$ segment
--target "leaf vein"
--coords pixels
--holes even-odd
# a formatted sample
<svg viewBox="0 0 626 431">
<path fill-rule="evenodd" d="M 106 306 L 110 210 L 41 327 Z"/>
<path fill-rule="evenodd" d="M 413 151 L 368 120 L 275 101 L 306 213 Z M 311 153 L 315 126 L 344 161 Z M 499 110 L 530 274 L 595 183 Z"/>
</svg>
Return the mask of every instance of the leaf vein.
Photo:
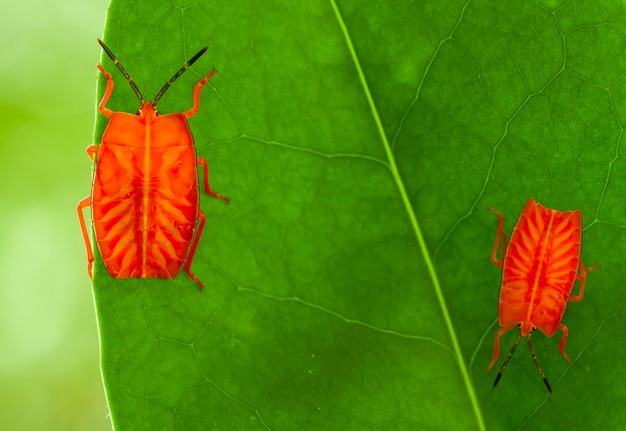
<svg viewBox="0 0 626 431">
<path fill-rule="evenodd" d="M 494 145 L 492 149 L 492 153 L 488 168 L 480 190 L 467 212 L 460 217 L 446 233 L 436 248 L 434 255 L 436 258 L 443 244 L 449 239 L 451 235 L 461 223 L 472 215 L 480 200 L 484 194 L 489 183 L 495 165 L 496 155 L 499 147 L 508 135 L 509 128 L 511 124 L 526 105 L 535 97 L 542 94 L 549 85 L 559 76 L 565 71 L 565 64 L 563 63 L 560 69 L 550 78 L 546 82 L 539 90 L 528 95 L 525 100 L 521 103 L 515 111 L 504 123 L 504 129 L 502 134 L 498 140 Z"/>
<path fill-rule="evenodd" d="M 429 252 L 416 216 L 415 211 L 409 199 L 406 188 L 398 170 L 392 148 L 385 133 L 380 116 L 372 95 L 349 32 L 335 0 L 329 0 L 334 12 L 355 67 L 383 146 L 389 162 L 389 167 L 395 183 L 404 205 L 407 215 L 420 249 L 441 309 L 446 327 L 451 339 L 455 358 L 463 380 L 480 430 L 486 429 L 475 389 L 471 380 L 467 365 L 464 360 L 462 352 L 452 320 L 450 316 L 437 273 L 434 266 L 434 262 Z M 472 0 L 468 0 L 462 11 L 463 13 Z M 463 14 L 462 12 L 455 28 L 460 24 Z"/>
<path fill-rule="evenodd" d="M 243 135 L 233 140 L 234 141 L 247 139 L 268 145 L 272 145 L 281 147 L 296 151 L 299 151 L 313 154 L 322 157 L 330 159 L 333 158 L 356 158 L 371 161 L 382 165 L 389 169 L 389 164 L 384 161 L 374 157 L 363 154 L 349 153 L 338 153 L 330 154 L 309 148 L 296 146 L 277 141 L 263 139 L 248 135 Z"/>
<path fill-rule="evenodd" d="M 405 111 L 400 121 L 397 129 L 391 142 L 391 148 L 394 149 L 399 135 L 403 128 L 406 119 L 416 103 L 419 101 L 420 94 L 431 67 L 441 48 L 447 41 L 452 40 L 454 34 L 462 21 L 465 12 L 472 0 L 468 0 L 460 12 L 459 17 L 457 21 L 447 37 L 441 40 L 435 49 L 431 57 L 426 66 L 416 90 L 415 96 Z"/>
<path fill-rule="evenodd" d="M 431 342 L 453 354 L 452 350 L 444 343 L 431 337 L 403 333 L 390 329 L 379 327 L 359 320 L 346 317 L 337 312 L 319 305 L 307 301 L 296 296 L 288 297 L 284 297 L 278 296 L 250 288 L 242 287 L 237 287 L 238 291 L 253 293 L 271 299 L 284 302 L 294 302 L 316 310 L 318 310 L 330 315 L 346 323 L 361 326 L 382 333 L 392 335 L 397 337 Z"/>
</svg>

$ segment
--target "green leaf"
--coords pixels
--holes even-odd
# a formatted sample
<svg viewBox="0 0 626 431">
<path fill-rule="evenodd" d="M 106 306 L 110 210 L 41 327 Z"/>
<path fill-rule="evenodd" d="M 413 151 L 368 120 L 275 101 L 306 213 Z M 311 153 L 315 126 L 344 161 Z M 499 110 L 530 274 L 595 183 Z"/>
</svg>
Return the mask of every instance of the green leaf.
<svg viewBox="0 0 626 431">
<path fill-rule="evenodd" d="M 201 204 L 208 221 L 192 269 L 207 286 L 202 293 L 184 273 L 173 280 L 113 280 L 97 259 L 94 288 L 102 350 L 102 369 L 112 420 L 117 430 L 272 429 L 410 430 L 415 429 L 617 429 L 624 423 L 620 335 L 624 326 L 621 266 L 626 218 L 622 199 L 624 163 L 620 150 L 626 116 L 623 43 L 626 23 L 623 4 L 609 1 L 560 1 L 492 2 L 487 0 L 364 2 L 345 0 L 270 1 L 264 2 L 111 2 L 105 40 L 145 95 L 151 98 L 179 67 L 205 44 L 210 50 L 174 84 L 159 104 L 162 113 L 189 109 L 193 85 L 215 66 L 219 72 L 203 90 L 200 112 L 189 121 L 199 154 L 209 161 L 212 188 L 232 198 L 230 207 L 203 194 Z M 530 196 L 554 209 L 582 209 L 585 224 L 583 258 L 588 267 L 598 261 L 602 266 L 588 276 L 584 300 L 569 306 L 563 321 L 569 328 L 567 351 L 574 362 L 570 366 L 558 352 L 559 335 L 548 340 L 539 330 L 533 337 L 534 347 L 555 393 L 548 396 L 530 355 L 520 347 L 495 391 L 491 386 L 496 373 L 484 373 L 493 353 L 500 272 L 489 260 L 498 220 L 486 209 L 490 206 L 505 214 L 508 233 Z M 138 101 L 110 61 L 103 61 L 117 83 L 109 108 L 135 113 Z M 503 335 L 501 362 L 517 334 Z M 99 116 L 96 135 L 101 137 L 106 121 Z"/>
</svg>

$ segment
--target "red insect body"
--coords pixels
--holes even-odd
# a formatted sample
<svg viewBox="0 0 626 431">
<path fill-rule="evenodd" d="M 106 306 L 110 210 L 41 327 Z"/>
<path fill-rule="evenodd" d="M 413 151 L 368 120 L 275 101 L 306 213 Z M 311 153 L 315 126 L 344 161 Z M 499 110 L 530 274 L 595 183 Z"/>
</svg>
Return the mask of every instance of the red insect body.
<svg viewBox="0 0 626 431">
<path fill-rule="evenodd" d="M 204 171 L 204 187 L 207 194 L 228 203 L 229 199 L 212 191 L 209 185 L 206 160 L 197 157 L 187 119 L 197 113 L 201 89 L 214 74 L 215 70 L 195 85 L 193 96 L 194 107 L 182 113 L 160 115 L 156 109 L 156 103 L 173 81 L 204 53 L 206 47 L 190 60 L 163 88 L 153 102 L 144 102 L 138 89 L 107 47 L 99 41 L 107 53 L 129 81 L 140 99 L 141 106 L 137 114 L 110 111 L 106 106 L 115 85 L 110 74 L 99 64 L 98 69 L 104 74 L 107 83 L 104 96 L 98 109 L 109 121 L 99 146 L 89 146 L 86 153 L 96 162 L 91 196 L 82 199 L 77 208 L 88 257 L 88 273 L 92 276 L 93 255 L 83 214 L 83 208 L 91 207 L 96 242 L 108 272 L 115 278 L 175 278 L 184 266 L 186 273 L 203 289 L 203 284 L 191 271 L 191 265 L 206 219 L 199 207 L 199 187 L 196 166 L 201 165 Z"/>
<path fill-rule="evenodd" d="M 586 269 L 580 258 L 582 234 L 582 223 L 580 210 L 562 212 L 544 207 L 531 198 L 526 204 L 507 244 L 506 235 L 503 229 L 504 217 L 498 212 L 490 208 L 499 218 L 498 231 L 491 257 L 492 262 L 502 269 L 502 285 L 500 290 L 498 319 L 501 327 L 495 337 L 495 345 L 493 358 L 487 370 L 489 372 L 498 359 L 500 336 L 518 325 L 520 331 L 518 338 L 494 382 L 495 387 L 522 337 L 527 338 L 531 353 L 548 390 L 552 390 L 539 364 L 530 341 L 530 335 L 536 329 L 540 329 L 547 337 L 552 337 L 559 328 L 563 333 L 560 344 L 560 351 L 566 360 L 571 363 L 564 349 L 569 329 L 561 322 L 568 302 L 578 302 L 583 298 L 586 275 L 599 265 Z M 571 295 L 576 279 L 581 281 L 578 295 Z M 500 240 L 502 244 L 502 261 L 496 258 Z"/>
</svg>

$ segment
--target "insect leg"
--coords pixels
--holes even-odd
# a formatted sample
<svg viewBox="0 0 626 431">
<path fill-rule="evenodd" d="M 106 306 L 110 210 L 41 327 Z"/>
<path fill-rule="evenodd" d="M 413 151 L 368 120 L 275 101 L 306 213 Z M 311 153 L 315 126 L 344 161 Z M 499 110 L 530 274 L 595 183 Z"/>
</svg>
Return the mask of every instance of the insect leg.
<svg viewBox="0 0 626 431">
<path fill-rule="evenodd" d="M 195 281 L 198 285 L 201 291 L 204 287 L 202 282 L 198 279 L 196 275 L 191 272 L 191 266 L 200 238 L 201 237 L 206 220 L 204 213 L 200 209 L 199 214 L 199 222 L 197 231 L 195 237 L 185 264 L 185 271 L 191 279 Z"/>
<path fill-rule="evenodd" d="M 77 211 L 80 225 L 87 252 L 88 266 L 88 273 L 91 279 L 93 277 L 92 267 L 94 259 L 92 248 L 90 242 L 89 236 L 84 217 L 83 210 L 91 205 L 91 197 L 89 196 L 80 201 L 77 207 Z"/>
<path fill-rule="evenodd" d="M 599 264 L 593 265 L 595 266 L 589 268 L 585 268 L 581 259 L 580 261 L 580 274 L 577 276 L 577 280 L 580 280 L 580 284 L 579 291 L 578 295 L 570 295 L 569 300 L 571 302 L 576 302 L 580 301 L 583 297 L 584 293 L 584 287 L 586 279 L 587 274 L 592 271 L 599 267 Z"/>
<path fill-rule="evenodd" d="M 200 95 L 202 88 L 208 81 L 218 71 L 214 68 L 209 74 L 195 85 L 193 93 L 193 100 L 194 104 L 193 107 L 182 113 L 187 119 L 195 115 L 199 109 Z"/>
<path fill-rule="evenodd" d="M 560 346 L 559 347 L 560 351 L 566 360 L 571 364 L 572 362 L 571 360 L 565 352 L 565 345 L 568 334 L 568 330 L 567 326 L 561 323 L 557 328 L 563 331 L 563 335 L 560 342 Z"/>
<path fill-rule="evenodd" d="M 502 214 L 490 207 L 489 210 L 493 213 L 499 217 L 498 226 L 498 230 L 495 241 L 491 256 L 491 262 L 500 268 L 504 267 L 503 266 L 503 261 L 506 250 L 507 239 L 506 238 L 506 234 L 504 231 L 504 218 Z M 498 250 L 499 242 L 502 241 L 502 259 L 497 259 L 496 255 Z"/>
<path fill-rule="evenodd" d="M 217 193 L 212 191 L 210 187 L 209 181 L 208 170 L 208 165 L 205 159 L 198 157 L 197 160 L 197 164 L 203 167 L 204 177 L 204 182 L 205 192 L 212 197 L 217 198 L 222 200 L 228 204 L 231 200 L 229 198 Z"/>
<path fill-rule="evenodd" d="M 89 145 L 86 149 L 86 151 L 89 157 L 93 162 L 96 154 L 98 150 L 98 146 L 93 145 Z"/>
<path fill-rule="evenodd" d="M 514 327 L 516 326 L 515 325 L 502 328 L 498 331 L 495 337 L 494 354 L 491 362 L 487 369 L 487 372 L 491 372 L 490 371 L 494 364 L 495 365 L 499 356 L 500 344 L 500 337 Z"/>
<path fill-rule="evenodd" d="M 553 393 L 552 389 L 542 369 L 534 351 L 530 338 L 530 334 L 527 338 L 528 343 L 531 354 L 535 362 L 539 372 L 548 390 L 551 394 Z"/>
<path fill-rule="evenodd" d="M 520 332 L 509 354 L 505 360 L 494 381 L 493 385 L 494 389 L 497 385 L 505 369 L 513 355 L 520 342 L 521 338 L 521 332 Z"/>
<path fill-rule="evenodd" d="M 101 101 L 98 108 L 100 113 L 104 116 L 108 118 L 112 115 L 112 111 L 106 107 L 106 106 L 113 91 L 114 86 L 114 82 L 109 72 L 106 71 L 102 66 L 98 64 L 97 67 L 104 75 L 106 80 L 106 87 L 105 92 Z"/>
</svg>

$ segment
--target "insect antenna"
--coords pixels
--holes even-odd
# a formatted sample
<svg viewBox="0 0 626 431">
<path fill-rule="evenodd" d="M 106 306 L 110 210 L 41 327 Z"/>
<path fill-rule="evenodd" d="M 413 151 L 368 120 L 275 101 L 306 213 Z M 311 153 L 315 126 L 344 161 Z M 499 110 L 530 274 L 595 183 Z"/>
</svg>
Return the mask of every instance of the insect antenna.
<svg viewBox="0 0 626 431">
<path fill-rule="evenodd" d="M 110 49 L 106 46 L 102 40 L 97 39 L 98 42 L 126 79 L 129 83 L 140 101 L 140 105 L 143 106 L 144 100 L 137 86 L 121 64 L 116 58 Z"/>
<path fill-rule="evenodd" d="M 514 344 L 509 354 L 505 360 L 497 375 L 493 384 L 493 388 L 495 388 L 500 380 L 504 371 L 513 355 L 519 344 L 521 339 L 521 331 L 517 339 Z"/>
<path fill-rule="evenodd" d="M 158 101 L 177 78 L 179 77 L 205 53 L 208 47 L 204 47 L 197 53 L 180 69 L 172 76 L 159 92 L 152 103 L 155 108 Z"/>
<path fill-rule="evenodd" d="M 553 393 L 552 389 L 543 371 L 537 358 L 533 347 L 530 338 L 530 334 L 527 339 L 529 348 L 532 356 L 535 362 L 539 372 L 547 388 L 551 395 Z"/>
</svg>

